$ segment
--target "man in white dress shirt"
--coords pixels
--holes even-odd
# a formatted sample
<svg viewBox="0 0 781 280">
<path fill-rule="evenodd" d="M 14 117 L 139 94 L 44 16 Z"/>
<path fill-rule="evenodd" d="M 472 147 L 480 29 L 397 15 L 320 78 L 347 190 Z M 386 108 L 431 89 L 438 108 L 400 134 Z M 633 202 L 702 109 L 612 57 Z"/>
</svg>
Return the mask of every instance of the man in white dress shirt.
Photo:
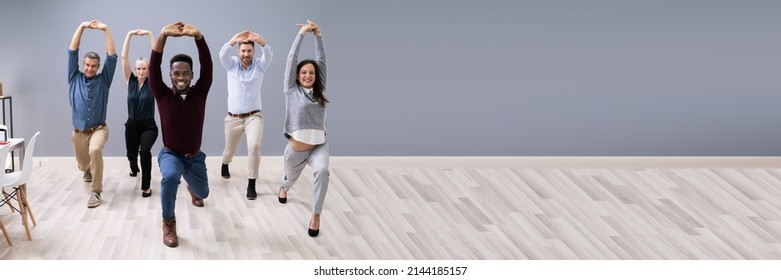
<svg viewBox="0 0 781 280">
<path fill-rule="evenodd" d="M 254 200 L 257 196 L 255 185 L 259 170 L 261 145 L 263 134 L 264 122 L 262 114 L 261 87 L 264 75 L 268 70 L 273 54 L 272 50 L 264 38 L 257 33 L 247 30 L 236 34 L 223 46 L 220 52 L 220 61 L 227 71 L 228 97 L 228 115 L 224 118 L 225 138 L 225 146 L 222 157 L 221 176 L 226 179 L 230 178 L 229 166 L 241 141 L 242 134 L 246 134 L 248 150 L 248 172 L 247 199 Z M 230 56 L 229 53 L 238 42 L 238 56 Z M 255 58 L 255 44 L 259 45 L 260 55 Z"/>
</svg>

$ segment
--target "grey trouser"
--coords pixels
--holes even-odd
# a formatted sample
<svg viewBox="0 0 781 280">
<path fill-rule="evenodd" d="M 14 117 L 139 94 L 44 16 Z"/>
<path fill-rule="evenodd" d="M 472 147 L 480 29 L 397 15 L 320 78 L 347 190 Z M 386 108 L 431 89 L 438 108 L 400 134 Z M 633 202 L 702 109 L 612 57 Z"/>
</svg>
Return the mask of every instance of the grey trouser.
<svg viewBox="0 0 781 280">
<path fill-rule="evenodd" d="M 284 152 L 284 159 L 285 173 L 282 179 L 282 186 L 287 192 L 295 184 L 306 164 L 310 165 L 314 172 L 313 197 L 314 204 L 313 213 L 321 213 L 326 193 L 328 188 L 330 172 L 329 169 L 329 151 L 327 143 L 318 145 L 314 150 L 302 152 L 297 152 L 292 149 L 288 143 Z"/>
</svg>

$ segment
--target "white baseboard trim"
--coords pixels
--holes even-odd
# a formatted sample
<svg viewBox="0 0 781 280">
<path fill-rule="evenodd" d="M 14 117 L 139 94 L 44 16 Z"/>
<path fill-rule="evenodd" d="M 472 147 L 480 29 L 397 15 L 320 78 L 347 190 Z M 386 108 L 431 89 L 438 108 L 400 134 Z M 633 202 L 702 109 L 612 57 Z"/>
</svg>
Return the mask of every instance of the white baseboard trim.
<svg viewBox="0 0 781 280">
<path fill-rule="evenodd" d="M 633 157 L 629 156 L 625 157 L 347 157 L 333 156 L 330 160 L 331 168 L 348 167 L 395 167 L 399 168 L 410 167 L 470 168 L 781 168 L 781 157 Z M 74 157 L 38 157 L 33 158 L 35 166 L 62 166 L 69 167 L 76 164 Z M 282 156 L 262 156 L 261 161 L 261 166 L 282 166 Z M 116 166 L 123 166 L 127 164 L 126 157 L 104 157 L 105 165 Z M 220 165 L 221 157 L 207 157 L 207 166 Z M 231 164 L 244 164 L 246 157 L 235 157 Z M 156 156 L 153 160 L 156 166 Z"/>
</svg>

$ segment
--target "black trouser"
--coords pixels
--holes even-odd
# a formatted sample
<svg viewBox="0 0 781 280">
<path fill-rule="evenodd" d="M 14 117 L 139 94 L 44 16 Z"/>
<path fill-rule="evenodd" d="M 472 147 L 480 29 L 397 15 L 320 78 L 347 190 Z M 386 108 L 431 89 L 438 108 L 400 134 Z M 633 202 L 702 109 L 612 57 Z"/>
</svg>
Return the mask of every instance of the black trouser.
<svg viewBox="0 0 781 280">
<path fill-rule="evenodd" d="M 140 151 L 142 180 L 141 189 L 146 190 L 150 188 L 152 159 L 150 150 L 158 137 L 158 128 L 154 119 L 146 120 L 138 120 L 128 119 L 125 125 L 125 135 L 127 155 L 130 165 L 131 171 L 135 172 L 139 172 L 138 163 L 139 150 Z"/>
</svg>

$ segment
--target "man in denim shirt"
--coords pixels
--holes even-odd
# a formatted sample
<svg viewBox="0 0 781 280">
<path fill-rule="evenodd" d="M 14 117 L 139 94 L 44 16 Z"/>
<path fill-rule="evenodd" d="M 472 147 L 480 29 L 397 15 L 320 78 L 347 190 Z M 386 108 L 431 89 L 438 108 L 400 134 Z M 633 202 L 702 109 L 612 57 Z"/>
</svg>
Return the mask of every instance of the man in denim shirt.
<svg viewBox="0 0 781 280">
<path fill-rule="evenodd" d="M 103 161 L 102 152 L 109 135 L 109 131 L 105 123 L 109 92 L 109 89 L 113 79 L 117 61 L 114 42 L 109 27 L 98 20 L 81 23 L 73 36 L 68 53 L 68 71 L 69 99 L 71 107 L 72 121 L 74 129 L 71 138 L 79 170 L 83 172 L 83 181 L 92 183 L 90 196 L 87 203 L 87 208 L 94 208 L 100 205 L 103 180 Z M 88 52 L 84 57 L 84 72 L 79 71 L 78 64 L 78 53 L 81 40 L 84 29 L 95 29 L 104 31 L 107 54 L 106 63 L 101 72 L 97 73 L 100 66 L 100 56 L 94 52 Z"/>
</svg>

